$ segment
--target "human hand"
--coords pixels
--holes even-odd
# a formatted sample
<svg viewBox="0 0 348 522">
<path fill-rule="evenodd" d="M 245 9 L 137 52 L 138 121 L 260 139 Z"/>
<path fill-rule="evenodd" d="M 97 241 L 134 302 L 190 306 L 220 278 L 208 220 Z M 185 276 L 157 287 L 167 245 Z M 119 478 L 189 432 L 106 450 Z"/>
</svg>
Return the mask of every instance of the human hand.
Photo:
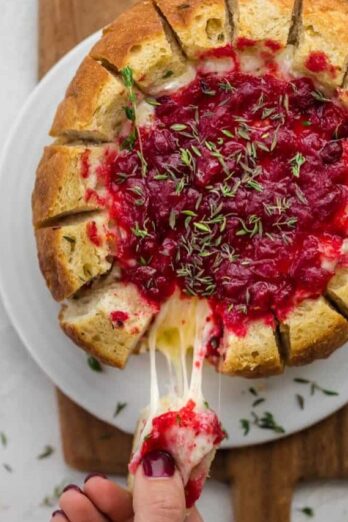
<svg viewBox="0 0 348 522">
<path fill-rule="evenodd" d="M 51 522 L 185 522 L 203 522 L 197 510 L 193 509 L 190 515 L 186 518 L 184 487 L 181 477 L 172 458 L 168 453 L 157 451 L 145 456 L 137 471 L 135 478 L 133 496 L 127 491 L 100 474 L 92 474 L 87 477 L 82 490 L 77 485 L 68 485 L 59 499 L 60 510 L 52 514 Z"/>
</svg>

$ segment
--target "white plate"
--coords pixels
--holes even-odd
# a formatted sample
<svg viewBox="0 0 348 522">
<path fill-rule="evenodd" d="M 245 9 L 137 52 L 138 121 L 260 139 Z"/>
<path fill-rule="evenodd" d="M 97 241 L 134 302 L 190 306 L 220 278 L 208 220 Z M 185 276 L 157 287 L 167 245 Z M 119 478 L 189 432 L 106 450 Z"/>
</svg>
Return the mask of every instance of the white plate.
<svg viewBox="0 0 348 522">
<path fill-rule="evenodd" d="M 48 130 L 58 103 L 62 98 L 66 87 L 79 64 L 99 35 L 95 34 L 83 42 L 58 63 L 35 89 L 20 113 L 5 147 L 0 165 L 1 250 L 0 261 L 0 286 L 7 311 L 22 340 L 36 361 L 62 391 L 94 415 L 130 433 L 135 426 L 139 409 L 146 405 L 149 395 L 149 367 L 147 355 L 132 358 L 125 371 L 108 368 L 100 374 L 90 370 L 86 363 L 86 355 L 72 344 L 59 329 L 57 322 L 58 307 L 49 294 L 39 271 L 31 223 L 30 199 L 34 181 L 35 171 L 43 146 L 49 142 Z M 206 368 L 205 383 L 205 394 L 211 405 L 219 409 L 224 425 L 230 436 L 225 446 L 239 446 L 264 442 L 276 438 L 276 433 L 253 426 L 248 436 L 244 437 L 240 425 L 240 418 L 250 418 L 254 396 L 248 391 L 251 386 L 258 387 L 260 396 L 266 398 L 265 402 L 253 409 L 260 415 L 268 410 L 286 430 L 287 434 L 300 430 L 324 418 L 348 402 L 348 350 L 347 346 L 334 354 L 329 360 L 318 362 L 304 368 L 287 370 L 283 376 L 253 382 L 238 378 L 219 377 L 211 368 Z M 338 396 L 328 396 L 319 391 L 310 396 L 309 385 L 294 383 L 295 377 L 302 377 L 339 392 Z M 117 402 L 126 402 L 127 406 L 115 419 L 113 416 Z M 296 399 L 296 393 L 305 396 L 305 408 L 301 410 Z M 161 360 L 160 368 L 166 369 Z"/>
</svg>

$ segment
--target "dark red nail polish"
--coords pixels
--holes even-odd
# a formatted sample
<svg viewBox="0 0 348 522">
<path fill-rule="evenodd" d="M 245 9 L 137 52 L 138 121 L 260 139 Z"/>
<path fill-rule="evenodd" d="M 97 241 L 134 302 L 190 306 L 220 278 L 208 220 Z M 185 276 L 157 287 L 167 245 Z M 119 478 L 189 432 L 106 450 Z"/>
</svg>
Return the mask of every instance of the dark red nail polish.
<svg viewBox="0 0 348 522">
<path fill-rule="evenodd" d="M 105 474 L 97 472 L 93 472 L 89 474 L 88 474 L 85 479 L 84 482 L 85 484 L 91 479 L 95 477 L 104 478 L 102 479 L 107 479 L 107 476 Z"/>
<path fill-rule="evenodd" d="M 67 521 L 68 519 L 64 511 L 62 510 L 57 510 L 52 513 L 52 517 L 53 519 L 56 515 L 60 515 L 64 517 Z"/>
<path fill-rule="evenodd" d="M 81 494 L 84 494 L 80 488 L 76 485 L 72 484 L 68 484 L 63 490 L 63 494 L 64 493 L 71 490 L 78 492 Z"/>
<path fill-rule="evenodd" d="M 149 453 L 143 458 L 142 463 L 143 468 L 145 476 L 153 478 L 168 478 L 173 476 L 175 472 L 175 462 L 173 458 L 169 453 L 162 451 L 154 451 Z"/>
</svg>

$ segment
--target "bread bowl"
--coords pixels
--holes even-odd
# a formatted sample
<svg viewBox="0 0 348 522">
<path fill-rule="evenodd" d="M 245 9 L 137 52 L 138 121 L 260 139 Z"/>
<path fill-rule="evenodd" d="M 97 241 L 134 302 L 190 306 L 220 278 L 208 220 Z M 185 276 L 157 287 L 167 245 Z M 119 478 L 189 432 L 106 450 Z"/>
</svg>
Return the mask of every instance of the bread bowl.
<svg viewBox="0 0 348 522">
<path fill-rule="evenodd" d="M 33 197 L 33 216 L 41 268 L 54 298 L 64 301 L 60 319 L 64 331 L 81 347 L 108 363 L 122 368 L 138 346 L 148 347 L 164 307 L 175 310 L 154 340 L 171 357 L 182 340 L 184 352 L 193 344 L 192 332 L 181 338 L 187 324 L 196 329 L 200 318 L 195 314 L 197 299 L 211 310 L 204 315 L 212 327 L 205 346 L 206 360 L 223 373 L 253 378 L 281 373 L 286 365 L 306 364 L 330 354 L 348 339 L 347 301 L 346 214 L 348 168 L 347 55 L 347 4 L 345 0 L 322 1 L 256 0 L 145 0 L 133 6 L 107 28 L 78 71 L 58 111 L 50 133 L 57 141 L 47 149 L 39 167 Z M 128 315 L 132 302 L 144 312 L 136 333 L 113 326 L 114 312 Z M 68 251 L 64 235 L 73 229 L 85 250 Z M 85 227 L 92 222 L 98 223 L 99 246 L 89 237 Z M 93 269 L 81 277 L 81 268 L 87 259 Z"/>
</svg>

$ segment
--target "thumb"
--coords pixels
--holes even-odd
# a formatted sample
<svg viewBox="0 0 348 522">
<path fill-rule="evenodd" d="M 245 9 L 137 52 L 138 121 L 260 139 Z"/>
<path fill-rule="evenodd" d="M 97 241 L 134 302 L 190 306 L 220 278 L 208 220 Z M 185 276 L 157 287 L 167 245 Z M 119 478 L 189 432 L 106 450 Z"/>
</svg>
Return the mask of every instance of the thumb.
<svg viewBox="0 0 348 522">
<path fill-rule="evenodd" d="M 174 460 L 171 455 L 163 451 L 156 450 L 146 455 L 143 460 L 136 473 L 135 480 L 133 498 L 134 514 L 135 512 L 134 522 L 181 522 L 185 521 L 186 511 L 184 488 L 181 476 L 176 468 Z"/>
</svg>

